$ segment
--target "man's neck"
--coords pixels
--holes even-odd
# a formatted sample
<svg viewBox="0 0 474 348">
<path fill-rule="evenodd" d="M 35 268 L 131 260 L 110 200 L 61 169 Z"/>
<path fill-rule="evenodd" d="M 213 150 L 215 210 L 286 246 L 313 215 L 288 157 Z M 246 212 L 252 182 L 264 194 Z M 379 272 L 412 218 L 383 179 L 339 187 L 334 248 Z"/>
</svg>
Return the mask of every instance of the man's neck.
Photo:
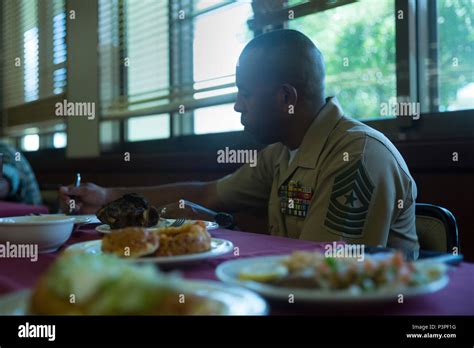
<svg viewBox="0 0 474 348">
<path fill-rule="evenodd" d="M 299 115 L 294 115 L 295 119 L 293 121 L 289 126 L 287 137 L 281 142 L 285 145 L 291 150 L 294 150 L 299 148 L 307 131 L 320 112 L 323 107 L 325 106 L 325 102 L 316 108 L 316 112 L 303 113 Z"/>
</svg>

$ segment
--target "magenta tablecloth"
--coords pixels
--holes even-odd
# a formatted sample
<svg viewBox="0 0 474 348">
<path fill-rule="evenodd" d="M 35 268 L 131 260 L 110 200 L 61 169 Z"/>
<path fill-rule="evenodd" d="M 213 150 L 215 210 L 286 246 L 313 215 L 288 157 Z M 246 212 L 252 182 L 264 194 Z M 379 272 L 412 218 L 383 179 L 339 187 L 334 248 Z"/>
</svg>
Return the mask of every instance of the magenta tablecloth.
<svg viewBox="0 0 474 348">
<path fill-rule="evenodd" d="M 0 201 L 0 217 L 4 217 L 19 216 L 28 215 L 34 213 L 47 214 L 49 209 L 45 206 L 37 205 L 30 205 L 11 202 L 4 201 Z"/>
<path fill-rule="evenodd" d="M 362 315 L 366 314 L 379 315 L 474 315 L 474 264 L 463 263 L 450 273 L 450 282 L 446 288 L 434 294 L 425 295 L 408 300 L 401 304 L 395 301 L 391 304 L 365 304 L 346 306 L 298 304 L 296 299 L 294 304 L 283 302 L 270 301 L 271 314 L 344 315 Z M 185 278 L 196 279 L 207 279 L 216 280 L 214 273 L 216 266 L 221 262 L 239 257 L 249 257 L 263 255 L 285 254 L 297 250 L 315 250 L 323 248 L 324 244 L 250 233 L 225 230 L 221 229 L 211 232 L 215 237 L 231 240 L 240 252 L 238 257 L 232 253 L 212 260 L 200 261 L 195 264 L 180 268 Z M 24 259 L 0 259 L 0 294 L 15 291 L 33 286 L 41 273 L 45 271 L 50 263 L 57 257 L 57 253 L 41 254 L 36 262 Z M 65 246 L 82 241 L 97 239 L 102 236 L 94 230 L 94 226 L 89 225 L 77 228 Z"/>
</svg>

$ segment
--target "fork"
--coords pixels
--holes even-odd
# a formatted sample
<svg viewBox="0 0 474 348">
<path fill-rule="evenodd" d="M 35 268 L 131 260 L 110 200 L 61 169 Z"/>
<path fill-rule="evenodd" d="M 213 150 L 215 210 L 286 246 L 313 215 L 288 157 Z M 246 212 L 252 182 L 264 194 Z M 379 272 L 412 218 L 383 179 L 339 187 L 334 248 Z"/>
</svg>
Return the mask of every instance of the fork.
<svg viewBox="0 0 474 348">
<path fill-rule="evenodd" d="M 185 223 L 185 219 L 183 218 L 179 218 L 175 220 L 169 227 L 178 227 L 184 224 Z"/>
</svg>

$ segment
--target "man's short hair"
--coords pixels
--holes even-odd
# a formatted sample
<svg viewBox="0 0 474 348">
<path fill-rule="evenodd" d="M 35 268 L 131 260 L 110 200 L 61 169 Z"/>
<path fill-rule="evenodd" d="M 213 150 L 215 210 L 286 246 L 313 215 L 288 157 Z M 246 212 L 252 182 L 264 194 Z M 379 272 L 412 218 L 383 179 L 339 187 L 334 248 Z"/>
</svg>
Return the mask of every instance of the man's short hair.
<svg viewBox="0 0 474 348">
<path fill-rule="evenodd" d="M 303 96 L 306 101 L 310 102 L 316 98 L 324 98 L 325 70 L 324 62 L 322 54 L 316 46 L 307 36 L 296 30 L 283 29 L 274 31 L 257 36 L 247 44 L 242 53 L 241 57 L 244 57 L 251 52 L 257 52 L 256 64 L 261 68 L 262 75 L 274 79 L 279 83 L 288 83 L 293 85 L 297 89 L 299 96 Z"/>
</svg>

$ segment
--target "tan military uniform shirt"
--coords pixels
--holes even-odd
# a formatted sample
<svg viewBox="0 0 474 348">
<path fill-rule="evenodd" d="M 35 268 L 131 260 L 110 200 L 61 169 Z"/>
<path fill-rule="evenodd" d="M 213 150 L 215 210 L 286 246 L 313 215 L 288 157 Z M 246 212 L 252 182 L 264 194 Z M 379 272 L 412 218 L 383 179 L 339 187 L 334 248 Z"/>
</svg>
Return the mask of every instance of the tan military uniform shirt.
<svg viewBox="0 0 474 348">
<path fill-rule="evenodd" d="M 354 119 L 344 116 L 336 98 L 328 98 L 327 103 L 310 126 L 293 160 L 289 163 L 289 149 L 281 143 L 271 144 L 259 152 L 255 168 L 245 164 L 234 173 L 219 180 L 217 187 L 219 199 L 227 206 L 234 209 L 257 209 L 268 205 L 269 228 L 272 235 L 318 241 L 342 240 L 376 246 L 381 245 L 403 250 L 409 257 L 417 258 L 419 246 L 415 228 L 415 201 L 417 193 L 416 185 L 403 158 L 393 144 L 381 133 Z"/>
</svg>

